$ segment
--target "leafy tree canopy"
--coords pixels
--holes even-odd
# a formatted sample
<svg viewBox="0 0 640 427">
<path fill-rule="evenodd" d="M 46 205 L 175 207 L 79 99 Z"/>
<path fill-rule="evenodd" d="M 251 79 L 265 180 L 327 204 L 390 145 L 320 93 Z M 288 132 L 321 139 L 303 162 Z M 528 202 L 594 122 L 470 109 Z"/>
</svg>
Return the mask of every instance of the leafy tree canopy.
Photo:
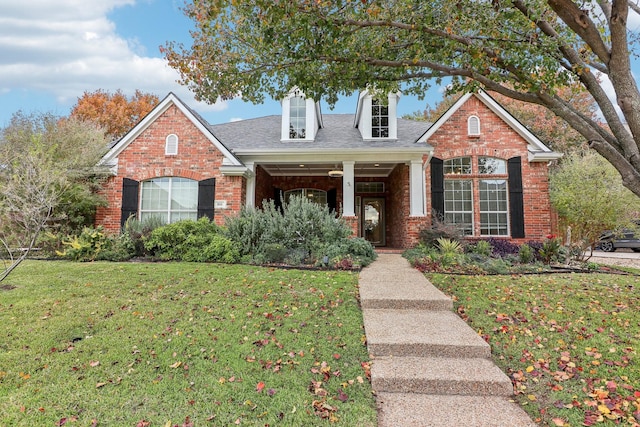
<svg viewBox="0 0 640 427">
<path fill-rule="evenodd" d="M 640 197 L 640 94 L 631 70 L 630 58 L 637 35 L 628 25 L 630 15 L 639 12 L 637 5 L 628 1 L 514 0 L 479 1 L 475 0 L 439 1 L 405 0 L 259 0 L 248 2 L 233 0 L 195 0 L 184 9 L 196 25 L 191 48 L 169 42 L 163 49 L 170 64 L 181 73 L 183 82 L 193 90 L 198 98 L 211 102 L 240 96 L 254 102 L 261 102 L 266 94 L 278 98 L 295 85 L 317 100 L 323 97 L 331 104 L 342 94 L 348 94 L 372 85 L 382 92 L 401 88 L 405 93 L 423 95 L 431 84 L 439 84 L 444 76 L 453 76 L 452 91 L 471 90 L 481 87 L 515 99 L 544 106 L 563 119 L 589 142 L 590 146 L 616 167 L 627 187 Z M 608 127 L 581 112 L 559 89 L 571 83 L 581 84 L 597 105 Z M 605 78 L 609 80 L 615 92 L 617 103 L 609 98 L 603 85 Z"/>
<path fill-rule="evenodd" d="M 108 149 L 108 142 L 103 130 L 94 123 L 56 117 L 50 114 L 28 115 L 16 112 L 6 128 L 0 130 L 0 259 L 9 261 L 3 263 L 4 271 L 0 268 L 0 282 L 26 257 L 36 243 L 42 231 L 56 223 L 83 222 L 98 202 L 90 184 L 98 174 L 95 166 L 100 157 Z"/>
<path fill-rule="evenodd" d="M 112 94 L 101 90 L 93 92 L 85 92 L 72 109 L 70 116 L 85 121 L 90 120 L 105 128 L 107 134 L 114 139 L 120 138 L 134 126 L 159 103 L 158 96 L 136 90 L 133 96 L 128 97 L 119 90 Z"/>
<path fill-rule="evenodd" d="M 594 247 L 601 233 L 607 230 L 612 230 L 632 224 L 632 220 L 637 219 L 640 212 L 640 199 L 623 186 L 619 175 L 615 170 L 603 157 L 592 151 L 575 151 L 564 157 L 559 167 L 554 170 L 550 178 L 550 199 L 565 226 L 571 226 L 573 235 L 576 240 L 582 241 L 584 249 L 589 246 Z"/>
</svg>

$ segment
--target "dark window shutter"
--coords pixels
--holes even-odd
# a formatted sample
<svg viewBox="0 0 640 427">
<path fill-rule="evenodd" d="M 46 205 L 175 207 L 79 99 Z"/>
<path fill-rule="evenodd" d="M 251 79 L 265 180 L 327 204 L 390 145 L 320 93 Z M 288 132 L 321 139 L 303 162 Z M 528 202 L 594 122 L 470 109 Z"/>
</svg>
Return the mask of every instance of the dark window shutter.
<svg viewBox="0 0 640 427">
<path fill-rule="evenodd" d="M 444 217 L 444 164 L 443 160 L 433 156 L 430 162 L 431 184 L 431 202 L 432 212 L 433 216 L 441 221 Z"/>
<path fill-rule="evenodd" d="M 327 205 L 330 211 L 332 212 L 336 212 L 337 210 L 337 189 L 334 188 L 327 191 Z"/>
<path fill-rule="evenodd" d="M 525 238 L 525 232 L 523 197 L 522 175 L 521 166 L 521 157 L 509 158 L 507 167 L 509 179 L 508 183 L 509 191 L 509 200 L 511 235 L 512 238 Z"/>
<path fill-rule="evenodd" d="M 283 211 L 282 210 L 284 195 L 282 190 L 278 188 L 274 188 L 274 195 L 273 199 L 274 201 L 274 205 L 279 211 Z"/>
<path fill-rule="evenodd" d="M 214 219 L 215 186 L 215 178 L 210 178 L 198 182 L 198 199 L 197 216 L 198 218 L 205 217 L 209 218 L 210 220 Z"/>
<path fill-rule="evenodd" d="M 121 227 L 124 227 L 127 220 L 132 216 L 137 218 L 138 206 L 139 182 L 129 178 L 123 178 L 122 196 L 121 215 Z"/>
</svg>

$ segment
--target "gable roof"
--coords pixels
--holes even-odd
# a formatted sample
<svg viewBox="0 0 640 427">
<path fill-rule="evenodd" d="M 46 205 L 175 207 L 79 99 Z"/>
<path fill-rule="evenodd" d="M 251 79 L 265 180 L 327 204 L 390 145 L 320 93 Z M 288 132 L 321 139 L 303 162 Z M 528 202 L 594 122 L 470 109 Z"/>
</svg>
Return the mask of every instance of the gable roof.
<svg viewBox="0 0 640 427">
<path fill-rule="evenodd" d="M 563 154 L 555 152 L 548 147 L 494 99 L 483 90 L 480 90 L 476 93 L 468 93 L 460 97 L 443 115 L 439 117 L 429 129 L 418 139 L 418 142 L 423 142 L 427 143 L 430 137 L 434 135 L 439 128 L 450 119 L 453 114 L 473 96 L 477 98 L 494 113 L 500 117 L 506 124 L 523 138 L 528 143 L 529 159 L 530 162 L 545 161 L 549 161 L 561 158 Z"/>
<path fill-rule="evenodd" d="M 203 118 L 184 103 L 174 94 L 171 91 L 162 101 L 112 147 L 100 160 L 99 165 L 115 167 L 117 164 L 117 156 L 124 150 L 142 133 L 163 114 L 172 106 L 178 108 L 194 125 L 224 156 L 224 165 L 232 167 L 244 167 L 243 163 L 214 135 L 211 132 L 206 122 Z"/>
</svg>

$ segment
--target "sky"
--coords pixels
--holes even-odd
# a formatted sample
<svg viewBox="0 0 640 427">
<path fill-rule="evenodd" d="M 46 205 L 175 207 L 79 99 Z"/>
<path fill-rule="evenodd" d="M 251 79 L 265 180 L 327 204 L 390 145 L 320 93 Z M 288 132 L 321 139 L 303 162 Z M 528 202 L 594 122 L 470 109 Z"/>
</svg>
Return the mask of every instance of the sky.
<svg viewBox="0 0 640 427">
<path fill-rule="evenodd" d="M 179 74 L 167 65 L 158 48 L 169 41 L 181 42 L 191 47 L 190 29 L 193 23 L 182 12 L 183 0 L 40 0 L 18 1 L 0 0 L 0 128 L 8 125 L 12 115 L 18 111 L 26 113 L 51 113 L 65 117 L 84 92 L 91 92 L 101 89 L 111 93 L 120 90 L 127 95 L 132 95 L 136 89 L 158 95 L 160 99 L 173 92 L 212 124 L 281 113 L 280 103 L 274 99 L 257 106 L 239 99 L 210 105 L 196 102 L 187 88 L 178 84 Z M 439 88 L 433 88 L 425 99 L 403 96 L 398 105 L 400 115 L 424 110 L 428 104 L 433 107 L 441 98 Z M 326 104 L 322 105 L 323 113 L 355 113 L 356 95 L 340 99 L 332 112 Z"/>
</svg>

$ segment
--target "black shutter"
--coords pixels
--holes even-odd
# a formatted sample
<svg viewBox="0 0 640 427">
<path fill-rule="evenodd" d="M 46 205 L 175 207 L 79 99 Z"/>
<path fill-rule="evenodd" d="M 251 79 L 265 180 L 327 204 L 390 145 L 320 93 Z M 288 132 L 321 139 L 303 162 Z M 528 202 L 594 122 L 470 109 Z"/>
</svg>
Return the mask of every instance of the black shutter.
<svg viewBox="0 0 640 427">
<path fill-rule="evenodd" d="M 132 215 L 135 219 L 137 217 L 139 188 L 139 182 L 135 180 L 127 178 L 123 178 L 122 194 L 121 217 L 121 227 L 124 228 L 126 222 Z"/>
<path fill-rule="evenodd" d="M 330 211 L 332 212 L 336 212 L 337 210 L 337 190 L 338 189 L 334 188 L 327 191 L 327 205 Z"/>
<path fill-rule="evenodd" d="M 206 217 L 212 220 L 214 219 L 215 184 L 215 178 L 210 178 L 198 182 L 198 197 L 197 218 Z"/>
<path fill-rule="evenodd" d="M 284 195 L 282 190 L 278 188 L 274 188 L 274 195 L 273 199 L 274 201 L 274 205 L 278 210 L 282 212 L 282 210 Z"/>
<path fill-rule="evenodd" d="M 432 215 L 439 220 L 444 220 L 444 164 L 443 160 L 433 156 L 430 162 L 431 184 L 431 199 Z"/>
<path fill-rule="evenodd" d="M 525 238 L 525 232 L 523 197 L 521 162 L 521 157 L 516 157 L 508 159 L 508 171 L 509 179 L 508 183 L 509 191 L 509 202 L 511 234 L 511 238 Z"/>
</svg>

